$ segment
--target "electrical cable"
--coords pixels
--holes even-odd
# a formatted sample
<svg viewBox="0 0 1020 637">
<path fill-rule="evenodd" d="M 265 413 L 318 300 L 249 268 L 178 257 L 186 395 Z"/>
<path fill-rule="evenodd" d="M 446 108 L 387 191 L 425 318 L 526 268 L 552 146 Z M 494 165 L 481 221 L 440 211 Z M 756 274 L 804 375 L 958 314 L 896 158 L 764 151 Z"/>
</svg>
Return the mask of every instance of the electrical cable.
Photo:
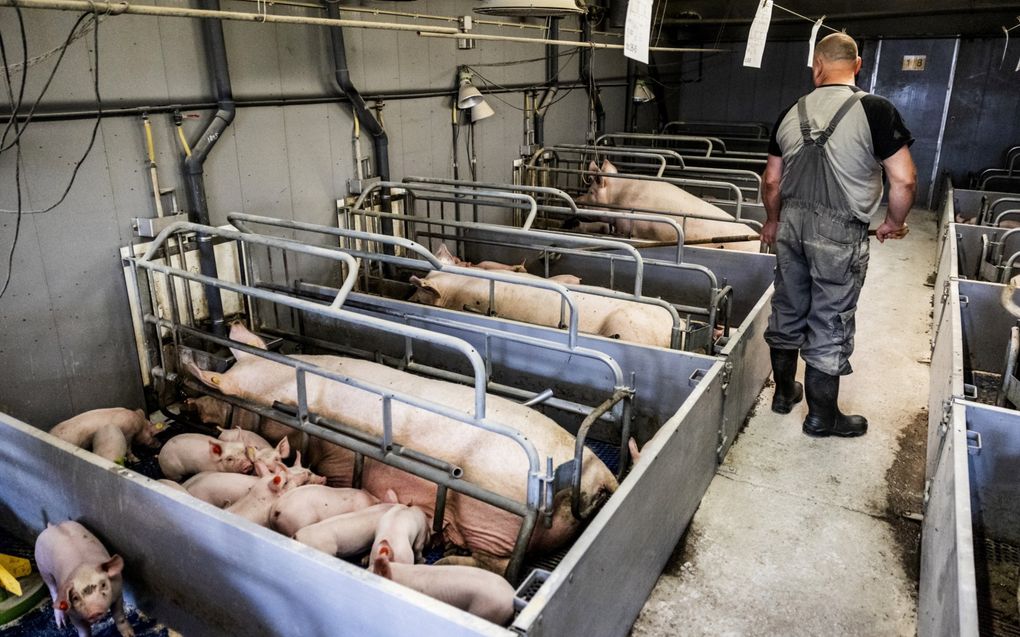
<svg viewBox="0 0 1020 637">
<path fill-rule="evenodd" d="M 83 13 L 75 23 L 61 48 L 60 54 L 50 74 L 22 124 L 21 129 L 23 133 L 32 119 L 37 108 L 44 97 L 53 80 L 66 52 L 67 48 L 70 44 L 75 31 L 84 19 L 91 15 L 88 13 Z M 4 144 L 0 149 L 0 154 L 12 147 L 14 142 L 10 144 Z M 7 128 L 2 139 L 6 141 Z M 5 65 L 5 71 L 9 72 L 7 65 Z M 25 76 L 26 70 L 23 74 L 23 81 Z M 7 127 L 10 128 L 10 120 Z M 96 28 L 98 31 L 98 22 Z"/>
<path fill-rule="evenodd" d="M 12 114 L 16 112 L 15 108 L 20 109 L 23 102 L 27 75 L 23 73 L 18 98 L 15 103 L 13 96 L 13 86 L 11 78 L 9 65 L 6 62 L 6 55 L 4 55 L 4 63 L 5 73 L 12 111 Z M 27 33 L 25 27 L 22 13 L 20 7 L 16 7 L 19 24 L 20 33 L 20 37 L 23 53 L 23 58 L 27 60 Z M 13 123 L 9 120 L 3 132 L 0 136 L 0 148 L 1 150 L 6 140 Z M 17 129 L 15 131 L 17 137 Z"/>
<path fill-rule="evenodd" d="M 14 255 L 20 234 L 22 219 L 22 194 L 21 179 L 22 157 L 20 141 L 20 127 L 15 118 L 12 118 L 16 139 L 14 143 L 15 151 L 15 177 L 17 212 L 13 237 L 8 257 L 7 269 L 4 283 L 0 291 L 0 300 L 4 296 L 12 280 Z M 14 97 L 13 84 L 7 58 L 6 47 L 2 34 L 0 34 L 0 60 L 3 64 L 10 107 L 13 114 L 23 98 L 27 74 L 22 74 L 22 81 L 17 102 Z M 27 60 L 27 36 L 22 14 L 20 7 L 16 7 L 23 51 L 23 58 Z M 8 131 L 5 129 L 4 137 Z"/>
<path fill-rule="evenodd" d="M 94 51 L 93 70 L 93 86 L 96 109 L 96 118 L 91 133 L 89 142 L 80 159 L 76 162 L 69 180 L 60 197 L 55 203 L 42 209 L 34 210 L 22 210 L 19 205 L 19 210 L 10 210 L 0 209 L 0 213 L 21 215 L 26 214 L 42 214 L 50 212 L 62 204 L 66 199 L 72 188 L 81 167 L 94 147 L 103 114 L 102 109 L 102 101 L 99 86 L 99 39 L 98 12 L 93 15 L 96 19 L 96 25 L 93 31 L 93 45 Z M 21 126 L 20 131 L 17 135 L 16 142 L 28 127 L 29 120 L 26 120 Z M 78 21 L 89 15 L 85 13 Z M 12 121 L 17 120 L 17 117 L 12 117 Z"/>
</svg>

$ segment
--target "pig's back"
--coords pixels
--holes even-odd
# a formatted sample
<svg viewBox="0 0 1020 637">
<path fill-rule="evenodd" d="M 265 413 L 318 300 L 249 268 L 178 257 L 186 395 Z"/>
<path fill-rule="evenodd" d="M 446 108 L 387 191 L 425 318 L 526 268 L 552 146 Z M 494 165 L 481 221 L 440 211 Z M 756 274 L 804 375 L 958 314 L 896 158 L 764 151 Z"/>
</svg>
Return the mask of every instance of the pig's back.
<svg viewBox="0 0 1020 637">
<path fill-rule="evenodd" d="M 35 558 L 40 572 L 49 575 L 58 586 L 63 582 L 82 564 L 98 564 L 106 561 L 110 558 L 110 554 L 94 535 L 80 523 L 73 521 L 67 521 L 56 525 L 50 525 L 38 536 L 35 546 Z"/>
</svg>

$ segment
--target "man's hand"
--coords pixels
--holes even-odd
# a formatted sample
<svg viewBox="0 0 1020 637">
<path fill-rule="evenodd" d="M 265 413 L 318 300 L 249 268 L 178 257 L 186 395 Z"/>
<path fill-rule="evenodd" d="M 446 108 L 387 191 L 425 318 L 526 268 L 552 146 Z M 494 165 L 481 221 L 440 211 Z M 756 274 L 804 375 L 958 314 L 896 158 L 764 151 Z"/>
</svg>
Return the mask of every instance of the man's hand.
<svg viewBox="0 0 1020 637">
<path fill-rule="evenodd" d="M 908 234 L 909 228 L 906 223 L 898 224 L 887 219 L 876 229 L 876 236 L 881 244 L 887 239 L 902 239 Z"/>
<path fill-rule="evenodd" d="M 774 246 L 776 241 L 779 224 L 778 222 L 769 220 L 764 223 L 760 234 L 760 238 L 762 242 L 770 246 Z"/>
</svg>

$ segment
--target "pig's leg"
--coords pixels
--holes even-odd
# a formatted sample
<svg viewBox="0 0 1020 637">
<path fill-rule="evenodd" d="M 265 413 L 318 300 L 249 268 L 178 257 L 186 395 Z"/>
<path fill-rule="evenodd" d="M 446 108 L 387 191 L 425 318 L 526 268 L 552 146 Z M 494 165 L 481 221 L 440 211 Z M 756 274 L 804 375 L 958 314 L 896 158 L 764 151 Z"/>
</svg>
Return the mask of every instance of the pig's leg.
<svg viewBox="0 0 1020 637">
<path fill-rule="evenodd" d="M 128 445 L 126 439 L 120 429 L 114 425 L 106 425 L 97 430 L 93 438 L 92 452 L 112 462 L 123 465 L 128 454 Z"/>
<path fill-rule="evenodd" d="M 123 596 L 120 594 L 111 606 L 111 610 L 116 626 L 121 637 L 134 637 L 134 632 L 127 619 L 124 612 Z"/>
<path fill-rule="evenodd" d="M 69 616 L 72 624 L 78 632 L 78 637 L 92 637 L 92 631 L 89 623 L 75 614 L 71 613 Z"/>
<path fill-rule="evenodd" d="M 442 558 L 436 561 L 434 565 L 439 565 L 480 567 L 479 562 L 472 556 L 450 555 Z"/>
<path fill-rule="evenodd" d="M 64 611 L 61 611 L 58 606 L 58 592 L 56 584 L 49 573 L 43 572 L 41 575 L 50 592 L 52 601 L 55 621 L 57 628 L 63 628 L 66 624 L 66 620 Z"/>
</svg>

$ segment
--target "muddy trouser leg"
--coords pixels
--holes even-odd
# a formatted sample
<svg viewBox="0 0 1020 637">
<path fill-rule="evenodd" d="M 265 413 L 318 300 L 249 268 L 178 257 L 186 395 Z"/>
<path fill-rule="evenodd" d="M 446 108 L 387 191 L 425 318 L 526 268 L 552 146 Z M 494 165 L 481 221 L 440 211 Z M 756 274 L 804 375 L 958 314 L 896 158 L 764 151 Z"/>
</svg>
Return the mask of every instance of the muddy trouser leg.
<svg viewBox="0 0 1020 637">
<path fill-rule="evenodd" d="M 776 263 L 772 311 L 764 337 L 770 348 L 781 350 L 800 350 L 807 341 L 808 317 L 811 307 L 811 280 L 809 264 L 801 239 L 805 219 L 812 213 L 790 206 L 784 206 L 775 247 Z"/>
<path fill-rule="evenodd" d="M 853 373 L 849 360 L 854 348 L 855 314 L 860 293 L 865 278 L 869 257 L 869 243 L 866 224 L 856 220 L 842 221 L 823 215 L 812 215 L 813 219 L 804 225 L 805 237 L 803 244 L 810 270 L 811 286 L 810 290 L 811 310 L 807 319 L 807 340 L 800 353 L 807 364 L 833 377 Z"/>
</svg>

